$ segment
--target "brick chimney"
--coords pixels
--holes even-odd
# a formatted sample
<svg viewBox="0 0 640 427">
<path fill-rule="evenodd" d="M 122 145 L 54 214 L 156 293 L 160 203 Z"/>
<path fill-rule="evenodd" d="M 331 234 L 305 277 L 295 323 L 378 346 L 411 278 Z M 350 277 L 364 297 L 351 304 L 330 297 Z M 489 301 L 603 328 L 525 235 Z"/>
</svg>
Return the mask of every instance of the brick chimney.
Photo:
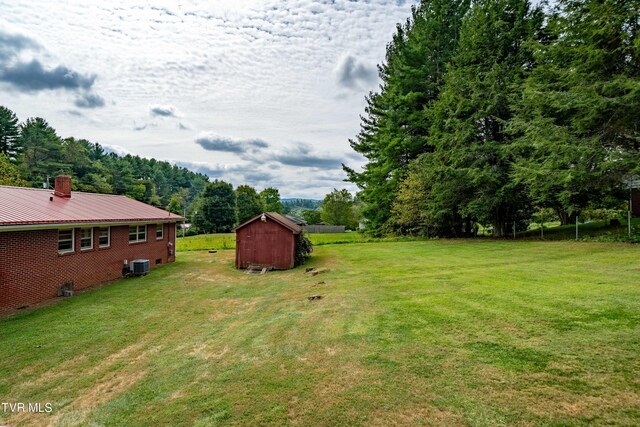
<svg viewBox="0 0 640 427">
<path fill-rule="evenodd" d="M 71 198 L 71 177 L 67 175 L 59 175 L 55 177 L 55 186 L 54 195 L 59 197 L 66 198 Z"/>
</svg>

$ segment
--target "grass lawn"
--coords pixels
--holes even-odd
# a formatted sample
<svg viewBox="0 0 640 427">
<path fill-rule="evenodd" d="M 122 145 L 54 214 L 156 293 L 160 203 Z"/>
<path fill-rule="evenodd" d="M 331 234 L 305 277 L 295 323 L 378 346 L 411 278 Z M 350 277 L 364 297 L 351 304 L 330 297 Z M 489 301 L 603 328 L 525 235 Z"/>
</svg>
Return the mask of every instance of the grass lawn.
<svg viewBox="0 0 640 427">
<path fill-rule="evenodd" d="M 640 248 L 633 245 L 565 242 L 451 241 L 444 240 L 317 246 L 309 265 L 331 269 L 326 273 L 310 278 L 302 269 L 249 276 L 233 269 L 233 251 L 178 253 L 178 262 L 162 267 L 143 278 L 123 280 L 40 309 L 0 320 L 0 400 L 4 402 L 52 402 L 52 414 L 0 413 L 0 424 L 86 426 L 188 425 L 203 426 L 228 425 L 471 425 L 476 426 L 517 425 L 640 425 Z M 309 302 L 307 295 L 322 294 L 323 299 Z"/>
<path fill-rule="evenodd" d="M 626 218 L 621 218 L 618 225 L 611 225 L 610 220 L 606 220 L 594 221 L 586 223 L 579 223 L 578 228 L 578 237 L 582 240 L 592 240 L 596 239 L 607 240 L 625 240 L 628 236 L 628 223 Z M 576 232 L 575 224 L 560 226 L 560 222 L 556 222 L 548 229 L 546 223 L 543 231 L 545 240 L 575 240 Z M 532 223 L 529 230 L 518 233 L 518 238 L 531 238 L 538 239 L 541 237 L 541 233 L 539 224 Z M 637 242 L 640 241 L 640 218 L 634 218 L 631 220 L 632 230 L 632 239 Z"/>
<path fill-rule="evenodd" d="M 187 251 L 217 249 L 231 249 L 235 248 L 235 233 L 220 233 L 216 234 L 207 234 L 177 238 L 177 249 L 180 251 Z M 354 231 L 355 232 L 333 233 L 317 233 L 309 234 L 310 239 L 314 245 L 318 245 L 344 243 L 353 243 L 362 242 L 379 241 L 379 239 L 368 238 L 362 234 Z"/>
</svg>

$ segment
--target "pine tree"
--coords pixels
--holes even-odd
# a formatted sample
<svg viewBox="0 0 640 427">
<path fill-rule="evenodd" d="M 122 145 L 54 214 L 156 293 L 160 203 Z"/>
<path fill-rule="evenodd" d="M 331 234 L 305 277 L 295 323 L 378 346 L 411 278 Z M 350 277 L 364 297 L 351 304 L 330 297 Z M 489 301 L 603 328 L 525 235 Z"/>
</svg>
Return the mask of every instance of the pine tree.
<svg viewBox="0 0 640 427">
<path fill-rule="evenodd" d="M 505 129 L 514 114 L 514 99 L 520 91 L 533 62 L 532 53 L 526 44 L 537 35 L 542 23 L 542 12 L 538 9 L 531 10 L 528 0 L 478 0 L 464 21 L 460 33 L 460 43 L 447 72 L 445 87 L 432 111 L 432 141 L 435 147 L 434 153 L 426 156 L 422 164 L 434 170 L 429 177 L 431 204 L 439 200 L 444 204 L 433 207 L 434 211 L 444 213 L 453 224 L 455 234 L 470 231 L 472 224 L 476 221 L 492 226 L 495 236 L 505 236 L 515 223 L 519 229 L 531 215 L 531 206 L 523 186 L 512 179 L 513 163 L 518 157 L 513 136 Z M 450 194 L 451 198 L 444 199 L 436 193 Z"/>
<path fill-rule="evenodd" d="M 18 120 L 14 112 L 3 106 L 0 106 L 0 154 L 6 155 L 9 159 L 14 161 L 20 152 L 21 150 L 18 137 L 19 133 Z"/>
<path fill-rule="evenodd" d="M 25 176 L 32 185 L 39 187 L 46 182 L 48 177 L 51 179 L 61 173 L 70 173 L 71 169 L 71 165 L 65 162 L 63 153 L 62 142 L 52 127 L 44 120 L 44 119 L 39 118 L 28 119 L 25 123 L 20 126 L 20 134 L 19 143 L 22 147 L 21 166 Z"/>
<path fill-rule="evenodd" d="M 526 184 L 532 196 L 540 206 L 554 209 L 564 224 L 572 223 L 582 210 L 589 207 L 607 207 L 605 201 L 619 194 L 618 203 L 627 197 L 620 190 L 626 176 L 640 173 L 640 130 L 637 125 L 640 108 L 640 4 L 635 0 L 561 0 L 550 19 L 547 38 L 536 45 L 536 61 L 538 65 L 526 82 L 518 115 L 512 126 L 514 131 L 522 133 L 520 144 L 526 153 L 517 164 L 516 177 Z"/>
<path fill-rule="evenodd" d="M 348 180 L 357 184 L 362 190 L 361 194 L 365 205 L 363 212 L 369 230 L 378 235 L 390 227 L 388 223 L 391 214 L 391 206 L 400 181 L 404 176 L 411 161 L 422 153 L 431 151 L 429 140 L 430 120 L 425 111 L 438 96 L 442 86 L 446 65 L 456 47 L 460 22 L 469 5 L 468 0 L 435 0 L 422 2 L 418 7 L 412 7 L 412 17 L 403 25 L 399 25 L 391 43 L 387 47 L 385 63 L 378 67 L 382 85 L 379 93 L 370 93 L 366 99 L 367 105 L 365 109 L 366 117 L 362 117 L 361 132 L 350 143 L 352 148 L 369 160 L 361 173 L 343 165 L 348 175 Z"/>
</svg>

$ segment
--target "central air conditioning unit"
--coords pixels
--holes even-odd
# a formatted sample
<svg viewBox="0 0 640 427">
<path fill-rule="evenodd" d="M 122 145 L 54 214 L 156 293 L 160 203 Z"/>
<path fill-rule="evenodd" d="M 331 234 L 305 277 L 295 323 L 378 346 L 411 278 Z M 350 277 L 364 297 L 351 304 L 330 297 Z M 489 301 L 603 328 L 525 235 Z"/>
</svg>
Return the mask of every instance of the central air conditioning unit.
<svg viewBox="0 0 640 427">
<path fill-rule="evenodd" d="M 149 260 L 143 259 L 137 259 L 139 260 L 134 260 L 132 261 L 130 266 L 130 270 L 133 275 L 138 276 L 146 275 L 150 270 L 150 264 Z"/>
</svg>

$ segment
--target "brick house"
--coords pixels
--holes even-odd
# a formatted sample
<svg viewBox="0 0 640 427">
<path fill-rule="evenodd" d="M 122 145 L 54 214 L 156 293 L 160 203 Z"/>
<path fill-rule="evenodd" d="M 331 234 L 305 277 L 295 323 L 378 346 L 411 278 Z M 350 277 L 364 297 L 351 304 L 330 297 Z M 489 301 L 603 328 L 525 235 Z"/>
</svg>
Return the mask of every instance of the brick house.
<svg viewBox="0 0 640 427">
<path fill-rule="evenodd" d="M 71 192 L 71 177 L 58 175 L 55 180 L 55 191 L 39 189 L 0 186 L 0 312 L 32 305 L 58 296 L 62 286 L 72 286 L 74 291 L 81 290 L 122 277 L 132 260 L 149 259 L 151 268 L 175 260 L 176 224 L 182 217 L 124 196 Z"/>
</svg>

